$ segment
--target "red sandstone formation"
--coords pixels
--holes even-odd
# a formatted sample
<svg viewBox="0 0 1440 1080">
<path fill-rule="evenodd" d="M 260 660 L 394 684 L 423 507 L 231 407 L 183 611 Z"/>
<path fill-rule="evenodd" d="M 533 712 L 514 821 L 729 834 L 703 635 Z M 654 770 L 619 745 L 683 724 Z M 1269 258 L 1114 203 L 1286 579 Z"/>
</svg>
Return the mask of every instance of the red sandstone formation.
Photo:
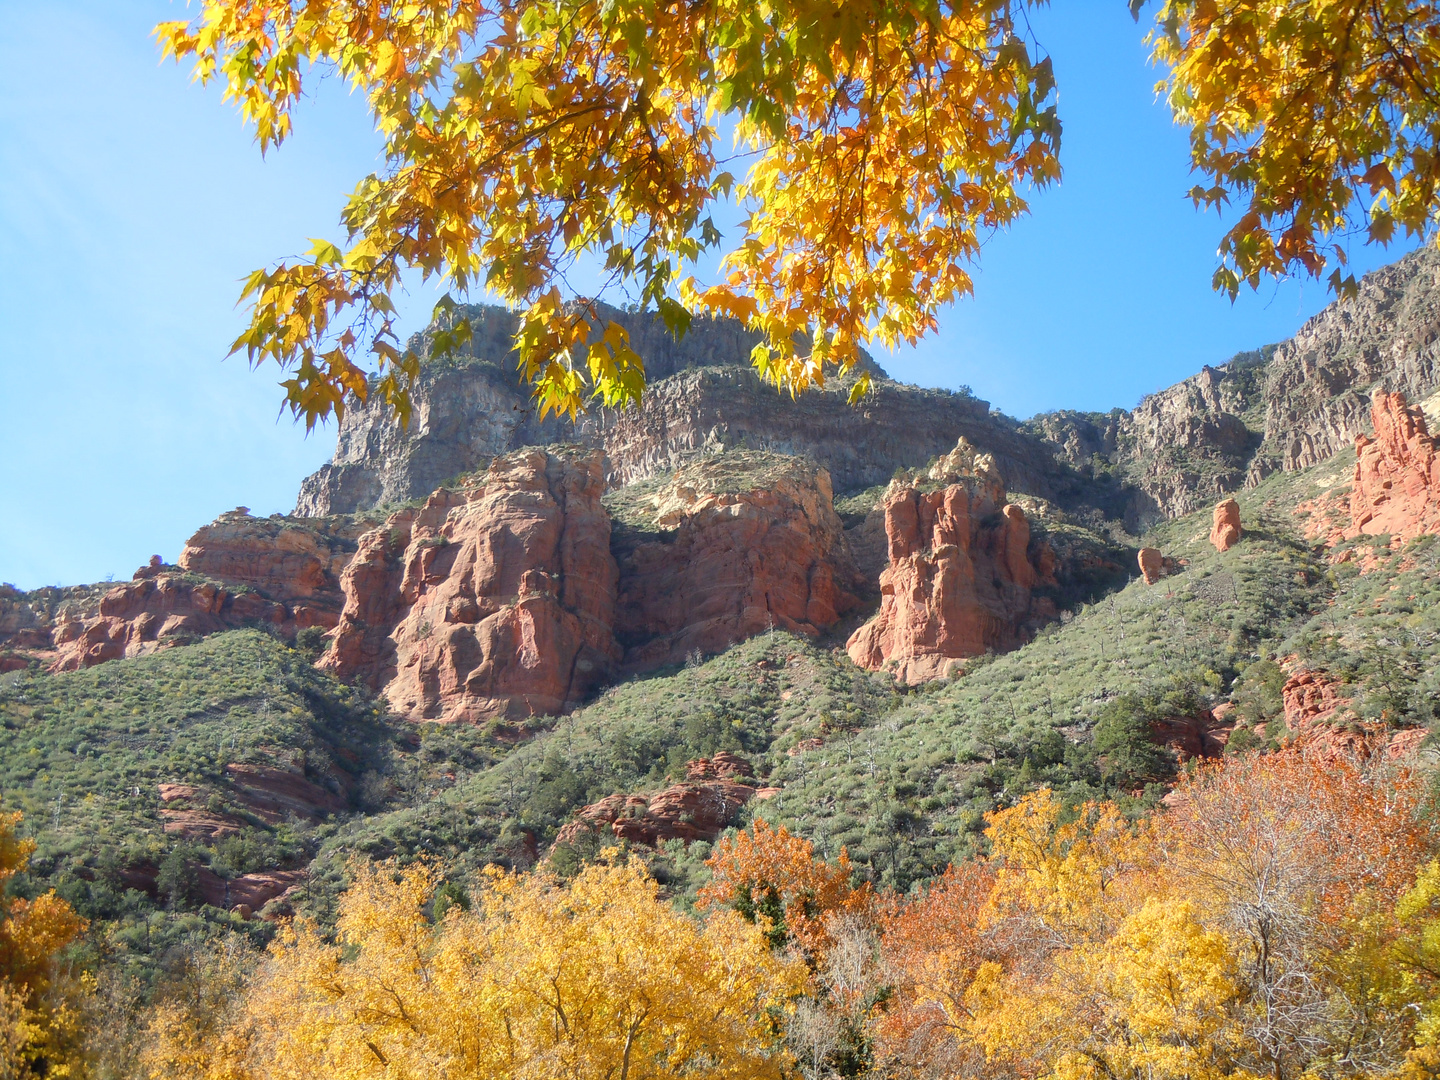
<svg viewBox="0 0 1440 1080">
<path fill-rule="evenodd" d="M 575 819 L 561 829 L 555 844 L 570 844 L 596 833 L 651 847 L 670 839 L 713 841 L 733 821 L 738 810 L 757 793 L 756 789 L 736 779 L 754 775 L 750 763 L 741 757 L 722 751 L 710 758 L 687 762 L 685 781 L 650 796 L 616 794 L 579 810 Z M 770 796 L 776 789 L 766 789 Z"/>
<path fill-rule="evenodd" d="M 1163 577 L 1167 577 L 1177 572 L 1184 562 L 1165 555 L 1156 548 L 1142 547 L 1138 553 L 1138 566 L 1147 585 L 1153 585 Z"/>
<path fill-rule="evenodd" d="M 233 763 L 225 767 L 234 786 L 237 802 L 269 824 L 277 824 L 291 816 L 315 819 L 347 808 L 346 799 L 319 786 L 298 773 L 267 766 Z"/>
<path fill-rule="evenodd" d="M 497 458 L 483 478 L 466 492 L 437 491 L 419 511 L 405 511 L 360 538 L 356 554 L 340 577 L 346 605 L 321 666 L 382 691 L 399 713 L 413 719 L 464 720 L 558 714 L 578 704 L 620 657 L 612 635 L 617 572 L 610 550 L 610 523 L 600 502 L 604 470 L 600 453 L 532 450 Z"/>
<path fill-rule="evenodd" d="M 315 820 L 346 809 L 348 804 L 345 798 L 327 790 L 298 772 L 262 765 L 234 763 L 225 766 L 230 783 L 223 791 L 228 801 L 272 826 L 291 818 Z M 199 808 L 210 791 L 192 784 L 162 783 L 157 788 L 162 805 L 160 814 L 165 832 L 192 839 L 215 840 L 238 832 L 251 823 L 237 815 Z"/>
<path fill-rule="evenodd" d="M 1380 391 L 1375 392 L 1372 403 L 1373 437 L 1356 436 L 1357 459 L 1350 499 L 1350 525 L 1343 536 L 1390 534 L 1397 542 L 1440 530 L 1440 459 L 1420 408 L 1408 406 L 1403 394 Z"/>
<path fill-rule="evenodd" d="M 1181 763 L 1191 759 L 1215 758 L 1222 755 L 1234 726 L 1226 722 L 1219 706 L 1214 711 L 1202 710 L 1191 716 L 1165 718 L 1152 724 L 1151 737 L 1154 742 L 1174 750 Z"/>
<path fill-rule="evenodd" d="M 713 653 L 767 630 L 779 628 L 814 637 L 859 603 L 851 590 L 860 584 L 845 543 L 842 523 L 834 511 L 828 472 L 794 459 L 773 465 L 778 474 L 765 478 L 764 486 L 735 491 L 727 480 L 742 454 L 727 454 L 681 469 L 667 493 L 656 497 L 655 524 L 666 533 L 661 541 L 642 541 L 620 552 L 621 583 L 615 635 L 627 646 L 624 661 L 628 670 L 643 670 L 682 660 L 693 652 Z"/>
<path fill-rule="evenodd" d="M 1285 724 L 1294 737 L 1291 745 L 1322 760 L 1331 760 L 1344 757 L 1364 760 L 1381 753 L 1387 760 L 1398 760 L 1413 755 L 1428 733 L 1423 728 L 1393 731 L 1383 724 L 1362 722 L 1349 709 L 1350 701 L 1342 694 L 1343 686 L 1325 672 L 1299 669 L 1292 674 L 1282 689 Z"/>
<path fill-rule="evenodd" d="M 164 833 L 190 839 L 212 841 L 237 834 L 246 826 L 247 822 L 233 815 L 205 811 L 165 807 L 160 810 Z"/>
<path fill-rule="evenodd" d="M 889 565 L 881 575 L 881 610 L 876 617 L 853 634 L 846 647 L 856 664 L 874 670 L 892 666 L 898 678 L 913 683 L 943 675 L 954 661 L 994 650 L 1010 650 L 1025 641 L 1025 623 L 1036 617 L 1054 613 L 1033 602 L 1031 590 L 1038 584 L 1053 584 L 1053 556 L 1045 546 L 1031 552 L 1029 523 L 1019 506 L 1004 504 L 1004 486 L 987 461 L 977 460 L 978 472 L 938 491 L 922 492 L 908 486 L 894 486 L 884 500 L 885 527 L 889 546 Z"/>
<path fill-rule="evenodd" d="M 1228 551 L 1242 536 L 1239 505 L 1233 498 L 1227 498 L 1216 505 L 1213 514 L 1213 524 L 1209 539 L 1218 552 Z"/>
<path fill-rule="evenodd" d="M 1282 690 L 1286 726 L 1293 732 L 1301 732 L 1333 718 L 1335 713 L 1350 702 L 1340 694 L 1341 685 L 1323 672 L 1300 669 L 1290 675 Z"/>
<path fill-rule="evenodd" d="M 211 582 L 193 583 L 174 573 L 161 572 L 155 565 L 137 570 L 137 579 L 111 589 L 101 598 L 98 615 L 85 621 L 63 616 L 52 632 L 58 655 L 48 669 L 53 672 L 76 670 L 117 658 L 144 655 L 181 642 L 233 627 L 262 623 L 283 627 L 289 614 L 284 605 L 251 592 L 235 592 Z"/>
<path fill-rule="evenodd" d="M 365 526 L 350 519 L 318 519 L 301 522 L 276 515 L 269 518 L 252 518 L 244 508 L 238 508 L 199 530 L 189 539 L 177 562 L 183 570 L 233 585 L 244 585 L 288 606 L 297 628 L 316 625 L 335 627 L 343 601 L 339 579 Z"/>
<path fill-rule="evenodd" d="M 288 639 L 307 626 L 335 627 L 342 601 L 338 575 L 350 557 L 354 524 L 321 522 L 299 525 L 282 518 L 252 518 L 242 507 L 194 533 L 181 554 L 179 568 L 165 566 L 157 555 L 135 573 L 132 581 L 109 589 L 99 601 L 98 612 L 88 618 L 67 607 L 48 634 L 57 653 L 48 670 L 75 670 L 118 658 L 144 655 L 179 642 L 246 625 L 265 625 Z"/>
<path fill-rule="evenodd" d="M 282 902 L 296 891 L 308 875 L 306 870 L 272 870 L 250 873 L 231 879 L 225 879 L 204 866 L 198 866 L 196 870 L 201 897 L 204 903 L 237 913 L 247 918 L 273 900 Z"/>
</svg>

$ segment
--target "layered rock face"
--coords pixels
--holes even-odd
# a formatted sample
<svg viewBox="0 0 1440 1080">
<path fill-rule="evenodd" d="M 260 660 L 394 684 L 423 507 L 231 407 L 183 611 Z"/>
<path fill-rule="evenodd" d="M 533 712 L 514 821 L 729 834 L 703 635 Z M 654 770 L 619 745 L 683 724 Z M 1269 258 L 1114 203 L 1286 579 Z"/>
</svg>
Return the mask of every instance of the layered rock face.
<svg viewBox="0 0 1440 1080">
<path fill-rule="evenodd" d="M 461 475 L 485 467 L 491 457 L 531 444 L 577 443 L 606 451 L 608 485 L 619 486 L 675 469 L 701 453 L 741 448 L 808 456 L 827 470 L 838 490 L 850 491 L 886 483 L 898 467 L 919 467 L 964 435 L 994 453 L 1014 489 L 1061 502 L 1084 497 L 1089 488 L 1045 444 L 991 413 L 988 404 L 970 396 L 895 384 L 866 356 L 860 361 L 873 377 L 874 392 L 858 408 L 847 404 L 844 385 L 790 399 L 762 382 L 749 363 L 756 336 L 732 319 L 698 319 L 678 343 L 654 316 L 604 309 L 601 315 L 627 325 L 633 347 L 645 360 L 649 383 L 641 406 L 622 410 L 599 409 L 579 421 L 537 420 L 526 388 L 519 385 L 510 349 L 515 317 L 501 309 L 465 308 L 477 330 L 470 357 L 426 362 L 414 393 L 415 414 L 408 429 L 401 429 L 380 401 L 347 406 L 333 460 L 302 483 L 296 513 L 309 516 L 346 513 L 418 498 Z"/>
<path fill-rule="evenodd" d="M 96 617 L 82 619 L 65 616 L 54 626 L 52 637 L 57 653 L 48 670 L 54 672 L 76 670 L 123 657 L 133 657 L 234 627 L 268 623 L 280 630 L 287 622 L 288 612 L 284 605 L 249 591 L 235 591 L 211 582 L 192 582 L 158 564 L 158 560 L 136 572 L 134 581 L 112 588 L 102 596 Z"/>
<path fill-rule="evenodd" d="M 366 530 L 365 524 L 348 517 L 300 521 L 280 517 L 254 518 L 241 508 L 220 516 L 215 522 L 198 530 L 187 542 L 178 559 L 180 569 L 231 584 L 249 586 L 268 598 L 288 605 L 297 626 L 335 626 L 344 600 L 339 583 L 340 575 L 356 550 L 358 537 Z"/>
<path fill-rule="evenodd" d="M 1217 551 L 1222 552 L 1229 550 L 1242 536 L 1239 505 L 1234 499 L 1225 499 L 1216 505 L 1213 512 L 1212 528 L 1209 539 Z"/>
<path fill-rule="evenodd" d="M 605 411 L 586 417 L 577 425 L 564 418 L 539 418 L 518 379 L 513 346 L 518 317 L 501 307 L 465 306 L 456 313 L 470 320 L 473 337 L 463 356 L 428 359 L 414 392 L 415 412 L 408 428 L 401 428 L 381 401 L 351 402 L 341 420 L 335 457 L 302 483 L 296 513 L 307 517 L 350 512 L 419 498 L 463 474 L 486 468 L 491 458 L 526 446 L 581 442 L 604 445 L 593 437 Z M 652 386 L 677 372 L 698 366 L 745 363 L 758 338 L 735 320 L 698 318 L 681 343 L 676 341 L 656 316 L 599 306 L 600 319 L 616 321 L 627 328 L 632 348 L 645 359 L 648 379 Z M 426 341 L 439 327 L 434 325 L 409 343 L 424 356 L 430 354 Z"/>
<path fill-rule="evenodd" d="M 955 661 L 994 650 L 1009 650 L 1024 642 L 1035 623 L 1054 614 L 1052 602 L 1031 596 L 1035 585 L 1055 583 L 1053 556 L 1044 545 L 1031 545 L 1029 522 L 1019 506 L 1004 504 L 1005 486 L 990 460 L 982 455 L 967 463 L 974 473 L 937 491 L 924 492 L 899 484 L 886 494 L 883 506 L 890 565 L 881 573 L 881 612 L 852 635 L 846 649 L 858 665 L 874 670 L 892 667 L 898 678 L 913 683 L 944 675 Z"/>
<path fill-rule="evenodd" d="M 626 647 L 624 663 L 627 670 L 645 670 L 682 660 L 693 652 L 713 653 L 775 627 L 815 637 L 857 604 L 858 577 L 846 546 L 842 523 L 834 511 L 827 471 L 798 459 L 725 454 L 679 470 L 673 482 L 652 499 L 654 533 L 622 534 L 616 542 L 621 582 L 615 634 Z M 771 471 L 761 478 L 754 457 L 764 458 Z"/>
<path fill-rule="evenodd" d="M 1407 405 L 1404 394 L 1376 391 L 1372 400 L 1373 438 L 1362 434 L 1356 438 L 1357 459 L 1350 499 L 1350 525 L 1346 536 L 1388 534 L 1401 541 L 1440 530 L 1440 459 L 1421 410 Z"/>
<path fill-rule="evenodd" d="M 347 602 L 321 666 L 383 691 L 397 712 L 412 719 L 466 720 L 562 713 L 580 702 L 592 687 L 610 674 L 621 653 L 613 637 L 617 575 L 610 549 L 610 522 L 600 501 L 604 480 L 600 454 L 532 450 L 499 457 L 479 481 L 463 493 L 438 490 L 420 510 L 402 512 L 360 538 L 357 553 L 340 578 Z"/>
<path fill-rule="evenodd" d="M 1429 732 L 1422 728 L 1394 731 L 1384 724 L 1361 722 L 1350 709 L 1351 702 L 1344 694 L 1344 686 L 1326 672 L 1299 668 L 1294 670 L 1282 689 L 1285 724 L 1292 737 L 1291 745 L 1295 750 L 1314 755 L 1323 761 L 1345 757 L 1364 760 L 1378 754 L 1390 760 L 1402 759 L 1414 754 Z"/>
<path fill-rule="evenodd" d="M 617 794 L 578 810 L 575 820 L 561 828 L 555 844 L 573 845 L 588 836 L 620 840 L 651 847 L 670 839 L 713 841 L 733 821 L 740 808 L 758 794 L 756 788 L 740 780 L 754 776 L 750 763 L 741 757 L 722 751 L 709 758 L 687 762 L 685 781 L 651 795 Z"/>
<path fill-rule="evenodd" d="M 33 659 L 49 664 L 55 657 L 53 631 L 62 620 L 79 624 L 97 615 L 101 598 L 111 587 L 107 584 L 65 587 L 47 587 L 23 593 L 8 584 L 0 584 L 0 673 L 27 668 Z"/>
</svg>

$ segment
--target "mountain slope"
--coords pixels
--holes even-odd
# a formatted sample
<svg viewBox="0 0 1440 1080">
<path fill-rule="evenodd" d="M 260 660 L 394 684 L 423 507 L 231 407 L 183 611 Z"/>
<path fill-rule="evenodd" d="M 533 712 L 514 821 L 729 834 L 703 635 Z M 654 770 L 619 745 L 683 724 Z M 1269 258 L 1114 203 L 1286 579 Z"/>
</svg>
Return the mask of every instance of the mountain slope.
<svg viewBox="0 0 1440 1080">
<path fill-rule="evenodd" d="M 1356 435 L 1368 429 L 1371 391 L 1377 387 L 1406 394 L 1411 401 L 1424 401 L 1440 387 L 1440 251 L 1428 246 L 1364 277 L 1355 300 L 1331 304 L 1283 344 L 1243 354 L 1145 398 L 1131 413 L 1119 409 L 1108 414 L 1052 413 L 1033 417 L 1023 428 L 1052 445 L 1063 460 L 1091 475 L 1110 471 L 1138 493 L 1127 505 L 1127 520 L 1139 526 L 1197 510 L 1222 495 L 1254 486 L 1276 471 L 1292 472 L 1320 463 L 1352 445 Z"/>
</svg>

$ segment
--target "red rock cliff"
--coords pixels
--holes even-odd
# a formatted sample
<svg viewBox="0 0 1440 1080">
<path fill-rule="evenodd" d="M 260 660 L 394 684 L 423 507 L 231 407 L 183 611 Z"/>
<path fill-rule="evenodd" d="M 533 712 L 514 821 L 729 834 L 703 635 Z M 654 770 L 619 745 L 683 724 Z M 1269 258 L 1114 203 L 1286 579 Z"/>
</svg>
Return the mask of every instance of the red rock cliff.
<svg viewBox="0 0 1440 1080">
<path fill-rule="evenodd" d="M 249 591 L 234 591 L 214 582 L 195 582 L 158 565 L 158 559 L 136 573 L 135 580 L 109 589 L 100 600 L 98 616 L 80 619 L 64 615 L 51 632 L 57 654 L 48 669 L 53 672 L 76 670 L 119 658 L 143 655 L 215 632 L 246 625 L 267 624 L 282 629 L 290 614 L 284 605 Z"/>
<path fill-rule="evenodd" d="M 1029 524 L 1020 506 L 1004 505 L 1004 485 L 982 455 L 974 474 L 937 491 L 921 492 L 910 486 L 894 485 L 884 500 L 885 530 L 889 545 L 889 566 L 881 573 L 881 609 L 877 616 L 854 633 L 846 646 L 853 661 L 873 671 L 892 665 L 898 678 L 913 683 L 943 675 L 954 660 L 1019 646 L 1027 637 L 1024 625 L 1032 616 L 1032 589 L 1038 584 L 1053 584 L 1053 556 L 1038 545 L 1032 553 Z"/>
<path fill-rule="evenodd" d="M 1356 438 L 1357 459 L 1349 505 L 1351 522 L 1344 536 L 1389 534 L 1402 540 L 1440 530 L 1440 459 L 1420 408 L 1408 406 L 1404 394 L 1382 392 L 1375 392 L 1372 402 L 1373 437 L 1361 435 Z"/>
<path fill-rule="evenodd" d="M 249 586 L 267 598 L 287 604 L 298 627 L 336 625 L 344 601 L 339 579 L 367 525 L 347 518 L 299 520 L 281 517 L 255 518 L 242 508 L 221 515 L 215 522 L 196 531 L 178 557 L 181 569 L 226 583 Z"/>
<path fill-rule="evenodd" d="M 732 452 L 683 468 L 666 490 L 652 499 L 659 540 L 642 539 L 620 549 L 620 598 L 615 631 L 626 647 L 625 667 L 638 671 L 683 660 L 691 652 L 713 653 L 774 627 L 814 637 L 859 603 L 851 590 L 859 584 L 840 521 L 834 510 L 828 472 L 798 459 L 773 459 L 771 475 L 758 475 L 760 455 Z"/>
<path fill-rule="evenodd" d="M 354 550 L 354 539 L 362 527 L 348 520 L 298 522 L 280 517 L 254 519 L 243 508 L 224 514 L 189 538 L 178 567 L 165 566 L 157 555 L 128 582 L 105 591 L 93 615 L 74 604 L 61 612 L 53 627 L 46 630 L 56 651 L 50 671 L 75 670 L 122 657 L 133 657 L 212 633 L 243 626 L 262 625 L 289 639 L 301 628 L 336 626 L 343 600 L 338 578 Z"/>
<path fill-rule="evenodd" d="M 346 601 L 331 646 L 320 663 L 345 679 L 359 679 L 383 691 L 397 712 L 412 719 L 473 720 L 561 713 L 574 706 L 611 671 L 620 654 L 612 636 L 617 574 L 610 548 L 610 523 L 601 503 L 603 471 L 601 454 L 533 450 L 497 457 L 481 480 L 464 493 L 437 491 L 420 510 L 401 513 L 360 539 L 358 550 L 340 578 Z"/>
</svg>

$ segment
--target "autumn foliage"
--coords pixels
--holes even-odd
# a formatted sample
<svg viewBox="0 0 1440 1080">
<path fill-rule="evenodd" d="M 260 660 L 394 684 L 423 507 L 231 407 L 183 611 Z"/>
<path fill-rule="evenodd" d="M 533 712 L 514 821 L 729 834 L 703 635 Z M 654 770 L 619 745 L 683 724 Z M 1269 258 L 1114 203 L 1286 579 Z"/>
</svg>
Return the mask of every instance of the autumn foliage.
<svg viewBox="0 0 1440 1080">
<path fill-rule="evenodd" d="M 1167 69 L 1166 90 L 1177 120 L 1190 128 L 1193 164 L 1210 182 L 1197 184 L 1190 194 L 1198 206 L 1235 205 L 1238 212 L 1221 242 L 1215 286 L 1234 296 L 1243 282 L 1257 288 L 1263 276 L 1326 276 L 1333 290 L 1352 294 L 1357 284 L 1346 272 L 1346 241 L 1358 234 L 1367 242 L 1388 243 L 1395 235 L 1418 236 L 1433 231 L 1440 180 L 1440 102 L 1434 89 L 1440 72 L 1440 8 L 1425 2 L 1356 3 L 1351 0 L 1166 0 L 1158 6 L 1153 56 Z M 1135 11 L 1145 0 L 1130 0 Z"/>
<path fill-rule="evenodd" d="M 188 1080 L 274 1080 L 304 1077 L 737 1077 L 967 1076 L 1069 1080 L 1296 1080 L 1325 1077 L 1433 1078 L 1440 1059 L 1440 868 L 1427 779 L 1406 767 L 1316 758 L 1294 751 L 1224 759 L 1184 777 L 1161 812 L 1136 822 L 1108 802 L 1068 806 L 1044 789 L 988 816 L 989 854 L 955 866 L 913 895 L 879 894 L 856 884 L 846 856 L 827 863 L 808 841 L 761 821 L 717 844 L 695 918 L 667 903 L 640 863 L 611 851 L 570 881 L 490 870 L 471 909 L 432 907 L 438 875 L 430 865 L 357 865 L 332 936 L 304 922 L 291 926 L 252 973 L 215 967 L 225 992 L 153 1012 L 147 1075 Z"/>
<path fill-rule="evenodd" d="M 9 894 L 13 878 L 27 868 L 36 842 L 18 837 L 17 830 L 24 816 L 17 812 L 0 815 L 0 1076 L 18 1076 L 38 1066 L 50 1075 L 61 1076 L 69 1074 L 64 1045 L 71 1020 L 63 996 L 53 993 L 55 954 L 84 932 L 87 923 L 52 891 L 29 900 Z"/>
<path fill-rule="evenodd" d="M 578 0 L 422 0 L 398 5 L 337 0 L 204 0 L 194 20 L 163 24 L 156 32 L 166 53 L 193 59 L 199 80 L 219 80 L 267 149 L 291 135 L 293 107 L 316 77 L 333 69 L 366 99 L 385 144 L 386 169 L 359 182 L 344 211 L 345 246 L 316 240 L 307 257 L 255 272 L 246 285 L 253 321 L 234 346 L 255 361 L 274 360 L 293 373 L 285 385 L 292 410 L 312 423 L 371 391 L 356 356 L 379 364 L 378 391 L 404 414 L 416 361 L 398 345 L 391 296 L 407 269 L 495 295 L 522 313 L 516 348 L 542 410 L 574 413 L 593 397 L 612 405 L 639 396 L 644 367 L 616 323 L 592 336 L 593 308 L 562 305 L 560 287 L 579 263 L 599 264 L 603 282 L 658 312 L 678 331 L 701 311 L 735 314 L 764 335 L 754 361 L 765 377 L 792 391 L 825 382 L 826 372 L 853 366 L 861 345 L 915 340 L 933 327 L 940 308 L 973 288 L 965 267 L 986 235 L 1026 211 L 1022 188 L 1059 177 L 1051 68 L 1022 38 L 1024 5 L 1010 0 L 901 5 L 882 0 L 687 3 Z M 695 260 L 723 241 L 714 217 L 732 195 L 744 216 L 715 283 L 694 281 Z"/>
<path fill-rule="evenodd" d="M 342 903 L 335 939 L 306 924 L 296 925 L 275 945 L 228 1016 L 197 1035 L 197 1017 L 173 1010 L 160 1018 L 148 1057 L 150 1076 L 217 1079 L 399 1076 L 451 1080 L 499 1076 L 601 1078 L 672 1076 L 780 1080 L 782 1059 L 773 1052 L 776 1023 L 787 999 L 803 985 L 801 969 L 771 951 L 757 929 L 726 909 L 697 924 L 658 898 L 658 888 L 638 864 L 590 866 L 566 886 L 545 877 L 491 873 L 470 912 L 454 906 L 438 923 L 426 916 L 438 876 L 424 864 L 361 866 Z"/>
<path fill-rule="evenodd" d="M 1425 865 L 1436 844 L 1424 811 L 1426 787 L 1417 775 L 1287 753 L 1228 760 L 1185 779 L 1170 798 L 1169 812 L 1131 825 L 1110 805 L 1064 809 L 1049 792 L 1039 792 L 989 817 L 990 860 L 952 871 L 892 917 L 883 939 L 886 968 L 895 998 L 876 1030 L 889 1061 L 940 1075 L 961 1071 L 1075 1078 L 1366 1075 L 1403 1069 L 1424 1058 L 1435 1037 L 1416 1016 L 1432 1016 L 1435 970 L 1428 967 L 1417 914 L 1435 915 Z"/>
<path fill-rule="evenodd" d="M 832 942 L 829 925 L 836 917 L 865 915 L 872 898 L 869 886 L 852 887 L 852 866 L 843 848 L 834 867 L 815 857 L 812 842 L 792 835 L 782 826 L 774 830 L 761 818 L 748 830 L 721 841 L 709 861 L 713 879 L 699 891 L 700 907 L 730 906 L 752 921 L 762 920 L 776 944 L 791 939 L 811 955 L 821 955 Z"/>
</svg>

